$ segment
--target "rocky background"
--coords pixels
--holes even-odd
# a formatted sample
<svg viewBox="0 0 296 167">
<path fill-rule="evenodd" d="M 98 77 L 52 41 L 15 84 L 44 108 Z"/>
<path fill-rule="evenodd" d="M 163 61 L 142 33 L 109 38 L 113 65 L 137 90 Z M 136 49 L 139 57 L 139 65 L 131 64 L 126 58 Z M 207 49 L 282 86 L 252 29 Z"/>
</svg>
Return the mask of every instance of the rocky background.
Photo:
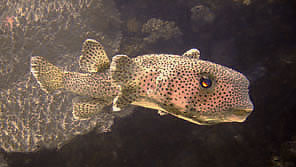
<svg viewBox="0 0 296 167">
<path fill-rule="evenodd" d="M 110 45 L 110 52 L 126 54 L 132 57 L 146 53 L 166 53 L 181 54 L 190 48 L 198 48 L 201 52 L 201 58 L 209 60 L 234 68 L 245 74 L 251 81 L 250 94 L 255 106 L 255 110 L 245 123 L 228 123 L 211 126 L 199 126 L 171 116 L 159 116 L 156 111 L 139 107 L 133 108 L 134 113 L 123 118 L 116 117 L 110 131 L 105 133 L 98 133 L 94 130 L 84 135 L 78 135 L 58 149 L 53 148 L 49 149 L 42 148 L 38 151 L 30 153 L 3 152 L 0 159 L 7 162 L 2 166 L 21 167 L 49 167 L 53 166 L 90 167 L 154 166 L 159 167 L 189 167 L 193 166 L 212 167 L 256 167 L 260 166 L 273 167 L 296 167 L 296 128 L 295 124 L 296 112 L 296 21 L 296 2 L 288 0 L 190 0 L 114 0 L 115 6 L 120 14 L 119 30 L 116 29 L 117 36 L 113 37 L 111 32 L 105 34 L 108 38 L 106 43 L 112 39 L 121 46 Z M 82 30 L 86 32 L 91 31 L 86 27 L 91 27 L 92 32 L 102 32 L 109 31 L 108 26 L 114 28 L 114 24 L 108 23 L 105 27 L 99 26 L 104 17 L 89 12 L 88 16 L 89 22 L 77 21 L 83 23 Z M 5 61 L 2 66 L 1 82 L 18 83 L 16 77 L 10 77 L 9 73 L 13 72 L 20 77 L 23 73 L 19 74 L 14 65 L 22 59 L 0 58 Z M 2 14 L 2 37 L 11 41 L 9 34 L 15 35 L 14 27 L 18 24 L 10 24 L 8 16 L 16 13 Z M 62 42 L 71 41 L 76 36 L 67 35 L 58 43 L 61 51 L 68 46 Z M 27 53 L 34 52 L 31 47 L 23 47 L 23 51 L 17 54 Z M 2 96 L 6 96 L 9 86 L 2 84 Z M 67 24 L 62 24 L 61 32 L 68 34 Z M 109 9 L 114 9 L 109 6 L 107 16 L 114 15 Z M 2 42 L 1 45 L 8 47 L 11 45 Z M 73 28 L 80 32 L 78 25 Z M 84 35 L 79 38 L 82 43 Z M 76 49 L 81 46 L 75 45 Z"/>
</svg>

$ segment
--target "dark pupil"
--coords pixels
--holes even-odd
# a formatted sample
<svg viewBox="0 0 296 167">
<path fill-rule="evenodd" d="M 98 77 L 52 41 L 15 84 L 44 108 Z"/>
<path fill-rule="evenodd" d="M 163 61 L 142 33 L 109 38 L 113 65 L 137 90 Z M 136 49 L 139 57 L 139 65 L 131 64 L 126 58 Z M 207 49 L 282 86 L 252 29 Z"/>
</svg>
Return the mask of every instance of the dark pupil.
<svg viewBox="0 0 296 167">
<path fill-rule="evenodd" d="M 212 81 L 210 79 L 202 77 L 200 81 L 200 85 L 204 88 L 210 88 L 212 84 Z"/>
</svg>

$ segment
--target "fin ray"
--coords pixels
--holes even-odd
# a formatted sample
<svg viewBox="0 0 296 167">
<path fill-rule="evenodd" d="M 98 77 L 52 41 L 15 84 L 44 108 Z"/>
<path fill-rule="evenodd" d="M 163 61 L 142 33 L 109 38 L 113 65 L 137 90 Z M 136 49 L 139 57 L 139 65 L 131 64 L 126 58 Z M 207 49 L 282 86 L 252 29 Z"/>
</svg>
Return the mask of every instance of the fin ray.
<svg viewBox="0 0 296 167">
<path fill-rule="evenodd" d="M 132 72 L 134 64 L 132 60 L 132 59 L 125 55 L 117 55 L 113 57 L 112 60 L 110 67 L 111 76 L 114 81 L 114 82 L 119 83 L 127 82 L 131 77 L 132 76 Z"/>
<path fill-rule="evenodd" d="M 62 69 L 48 62 L 45 58 L 38 56 L 31 58 L 31 72 L 36 79 L 40 86 L 42 90 L 48 93 L 53 91 L 64 87 L 63 82 L 63 75 L 64 73 Z"/>
<path fill-rule="evenodd" d="M 191 49 L 187 51 L 183 54 L 183 56 L 196 59 L 199 59 L 200 55 L 200 51 L 197 49 Z"/>
<path fill-rule="evenodd" d="M 132 59 L 125 55 L 118 55 L 113 57 L 110 67 L 111 76 L 113 81 L 115 81 L 112 83 L 117 85 L 116 86 L 120 87 L 120 92 L 118 96 L 114 98 L 113 105 L 113 111 L 119 111 L 124 107 L 125 107 L 130 104 L 137 99 L 137 91 L 136 93 L 137 87 L 137 81 L 133 79 L 134 75 L 133 75 L 135 71 L 139 71 L 138 67 Z"/>
<path fill-rule="evenodd" d="M 72 101 L 73 105 L 73 109 L 72 113 L 74 118 L 76 119 L 83 120 L 92 118 L 95 115 L 101 112 L 106 105 L 108 105 L 105 101 L 96 99 L 90 99 L 74 98 Z"/>
<path fill-rule="evenodd" d="M 82 54 L 79 61 L 80 70 L 84 72 L 99 72 L 103 71 L 109 67 L 110 63 L 110 62 L 106 53 L 103 46 L 97 41 L 92 39 L 89 39 L 85 40 L 82 46 Z"/>
</svg>

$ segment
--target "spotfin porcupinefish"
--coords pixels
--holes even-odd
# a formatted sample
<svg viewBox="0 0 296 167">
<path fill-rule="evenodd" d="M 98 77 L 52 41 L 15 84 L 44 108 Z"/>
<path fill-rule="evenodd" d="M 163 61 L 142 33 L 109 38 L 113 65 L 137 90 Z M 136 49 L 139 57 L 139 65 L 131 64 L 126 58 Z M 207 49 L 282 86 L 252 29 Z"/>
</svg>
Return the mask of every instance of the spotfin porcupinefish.
<svg viewBox="0 0 296 167">
<path fill-rule="evenodd" d="M 66 71 L 59 67 L 53 65 L 43 58 L 38 56 L 31 58 L 31 71 L 38 82 L 42 90 L 49 92 L 59 89 L 63 89 L 89 98 L 82 97 L 73 101 L 73 116 L 77 119 L 87 119 L 92 117 L 99 113 L 107 105 L 113 105 L 113 112 L 119 111 L 130 104 L 136 105 L 157 110 L 161 113 L 169 114 L 196 124 L 206 125 L 224 122 L 243 122 L 253 110 L 253 105 L 248 94 L 249 80 L 242 74 L 229 68 L 207 61 L 200 59 L 200 52 L 196 49 L 192 49 L 186 52 L 182 55 L 162 54 L 149 54 L 131 58 L 125 55 L 115 55 L 110 62 L 102 45 L 98 42 L 88 38 L 83 44 L 79 64 L 81 72 L 72 72 Z"/>
</svg>

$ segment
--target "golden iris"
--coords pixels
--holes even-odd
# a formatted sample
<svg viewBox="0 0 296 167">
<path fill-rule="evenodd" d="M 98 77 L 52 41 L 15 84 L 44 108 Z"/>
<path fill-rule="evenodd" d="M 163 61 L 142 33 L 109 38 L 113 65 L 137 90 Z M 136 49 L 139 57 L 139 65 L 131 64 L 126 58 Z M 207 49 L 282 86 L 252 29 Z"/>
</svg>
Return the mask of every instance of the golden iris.
<svg viewBox="0 0 296 167">
<path fill-rule="evenodd" d="M 200 85 L 204 88 L 210 88 L 212 84 L 212 81 L 208 78 L 202 77 L 200 81 Z"/>
</svg>

